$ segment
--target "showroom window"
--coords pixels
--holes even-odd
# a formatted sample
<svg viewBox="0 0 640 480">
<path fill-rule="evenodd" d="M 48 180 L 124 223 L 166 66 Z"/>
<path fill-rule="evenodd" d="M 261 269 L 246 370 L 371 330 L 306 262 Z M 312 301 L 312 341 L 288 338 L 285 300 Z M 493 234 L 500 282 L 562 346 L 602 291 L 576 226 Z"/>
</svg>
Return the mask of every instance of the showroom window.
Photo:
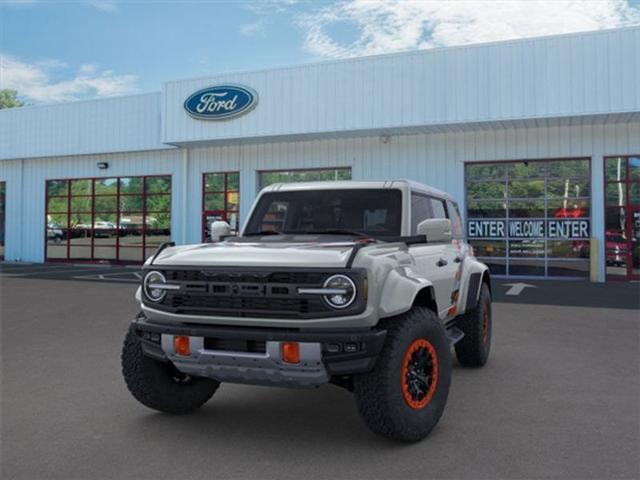
<svg viewBox="0 0 640 480">
<path fill-rule="evenodd" d="M 620 156 L 605 158 L 605 251 L 606 273 L 607 279 L 640 280 L 640 156 Z"/>
<path fill-rule="evenodd" d="M 465 163 L 467 236 L 477 256 L 487 263 L 494 274 L 516 276 L 589 277 L 589 254 L 591 227 L 591 201 L 590 160 L 586 158 L 520 161 L 492 163 Z"/>
<path fill-rule="evenodd" d="M 338 167 L 338 168 L 295 170 L 262 171 L 258 172 L 259 178 L 259 189 L 275 183 L 305 182 L 322 181 L 351 180 L 351 167 Z"/>
<path fill-rule="evenodd" d="M 6 182 L 0 182 L 0 260 L 3 260 L 5 255 L 5 216 L 6 208 L 5 210 L 6 190 Z"/>
<path fill-rule="evenodd" d="M 202 219 L 202 239 L 206 242 L 210 237 L 210 226 L 215 221 L 224 221 L 228 222 L 232 229 L 232 233 L 236 233 L 239 229 L 239 172 L 218 172 L 216 173 L 207 173 L 203 174 L 203 196 Z"/>
<path fill-rule="evenodd" d="M 142 176 L 84 179 L 50 180 L 46 182 L 47 205 L 46 210 L 46 260 L 52 260 L 142 262 L 156 250 L 159 245 L 170 240 L 171 232 L 171 176 Z"/>
</svg>

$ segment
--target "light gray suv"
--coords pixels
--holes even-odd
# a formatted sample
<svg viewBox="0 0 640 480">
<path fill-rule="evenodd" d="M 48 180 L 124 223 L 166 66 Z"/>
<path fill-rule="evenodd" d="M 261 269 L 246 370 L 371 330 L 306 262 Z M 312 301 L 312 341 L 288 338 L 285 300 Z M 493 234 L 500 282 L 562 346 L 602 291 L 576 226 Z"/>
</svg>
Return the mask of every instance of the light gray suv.
<svg viewBox="0 0 640 480">
<path fill-rule="evenodd" d="M 179 414 L 192 412 L 207 402 L 223 382 L 293 387 L 315 387 L 332 382 L 353 392 L 359 410 L 370 430 L 403 441 L 417 441 L 428 435 L 441 416 L 446 403 L 451 377 L 451 346 L 462 366 L 482 366 L 487 362 L 491 341 L 491 288 L 488 268 L 474 257 L 464 238 L 458 207 L 449 194 L 409 181 L 327 182 L 271 185 L 260 192 L 240 236 L 228 236 L 229 226 L 222 221 L 212 224 L 212 243 L 185 246 L 163 245 L 143 266 L 142 285 L 135 294 L 143 310 L 132 323 L 124 343 L 122 358 L 123 373 L 129 390 L 142 404 L 160 411 Z"/>
</svg>

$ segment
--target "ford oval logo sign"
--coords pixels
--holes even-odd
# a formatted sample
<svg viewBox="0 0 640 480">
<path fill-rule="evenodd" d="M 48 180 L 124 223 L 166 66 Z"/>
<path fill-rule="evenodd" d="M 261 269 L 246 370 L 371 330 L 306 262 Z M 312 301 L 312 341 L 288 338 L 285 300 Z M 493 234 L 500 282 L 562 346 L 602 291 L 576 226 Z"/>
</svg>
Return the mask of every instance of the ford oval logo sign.
<svg viewBox="0 0 640 480">
<path fill-rule="evenodd" d="M 251 89 L 247 87 L 235 85 L 221 85 L 203 89 L 189 96 L 184 103 L 184 107 L 190 116 L 198 119 L 211 120 L 220 120 L 229 119 L 246 113 L 256 106 L 258 98 L 257 93 Z"/>
</svg>

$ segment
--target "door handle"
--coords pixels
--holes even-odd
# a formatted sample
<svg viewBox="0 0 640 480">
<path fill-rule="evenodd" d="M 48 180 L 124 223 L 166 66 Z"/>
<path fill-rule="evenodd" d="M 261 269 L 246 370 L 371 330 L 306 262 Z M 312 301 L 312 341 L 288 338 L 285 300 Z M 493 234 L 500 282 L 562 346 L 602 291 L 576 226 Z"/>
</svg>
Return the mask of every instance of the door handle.
<svg viewBox="0 0 640 480">
<path fill-rule="evenodd" d="M 442 267 L 447 265 L 448 264 L 447 260 L 441 257 L 437 262 L 436 264 L 438 267 Z"/>
</svg>

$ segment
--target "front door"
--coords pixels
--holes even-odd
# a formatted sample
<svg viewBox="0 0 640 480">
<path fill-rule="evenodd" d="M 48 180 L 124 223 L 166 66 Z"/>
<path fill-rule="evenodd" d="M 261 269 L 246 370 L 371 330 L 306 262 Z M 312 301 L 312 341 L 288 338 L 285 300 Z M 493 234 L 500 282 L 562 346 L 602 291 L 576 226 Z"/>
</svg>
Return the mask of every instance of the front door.
<svg viewBox="0 0 640 480">
<path fill-rule="evenodd" d="M 623 156 L 605 158 L 605 255 L 607 280 L 640 280 L 640 156 Z"/>
</svg>

